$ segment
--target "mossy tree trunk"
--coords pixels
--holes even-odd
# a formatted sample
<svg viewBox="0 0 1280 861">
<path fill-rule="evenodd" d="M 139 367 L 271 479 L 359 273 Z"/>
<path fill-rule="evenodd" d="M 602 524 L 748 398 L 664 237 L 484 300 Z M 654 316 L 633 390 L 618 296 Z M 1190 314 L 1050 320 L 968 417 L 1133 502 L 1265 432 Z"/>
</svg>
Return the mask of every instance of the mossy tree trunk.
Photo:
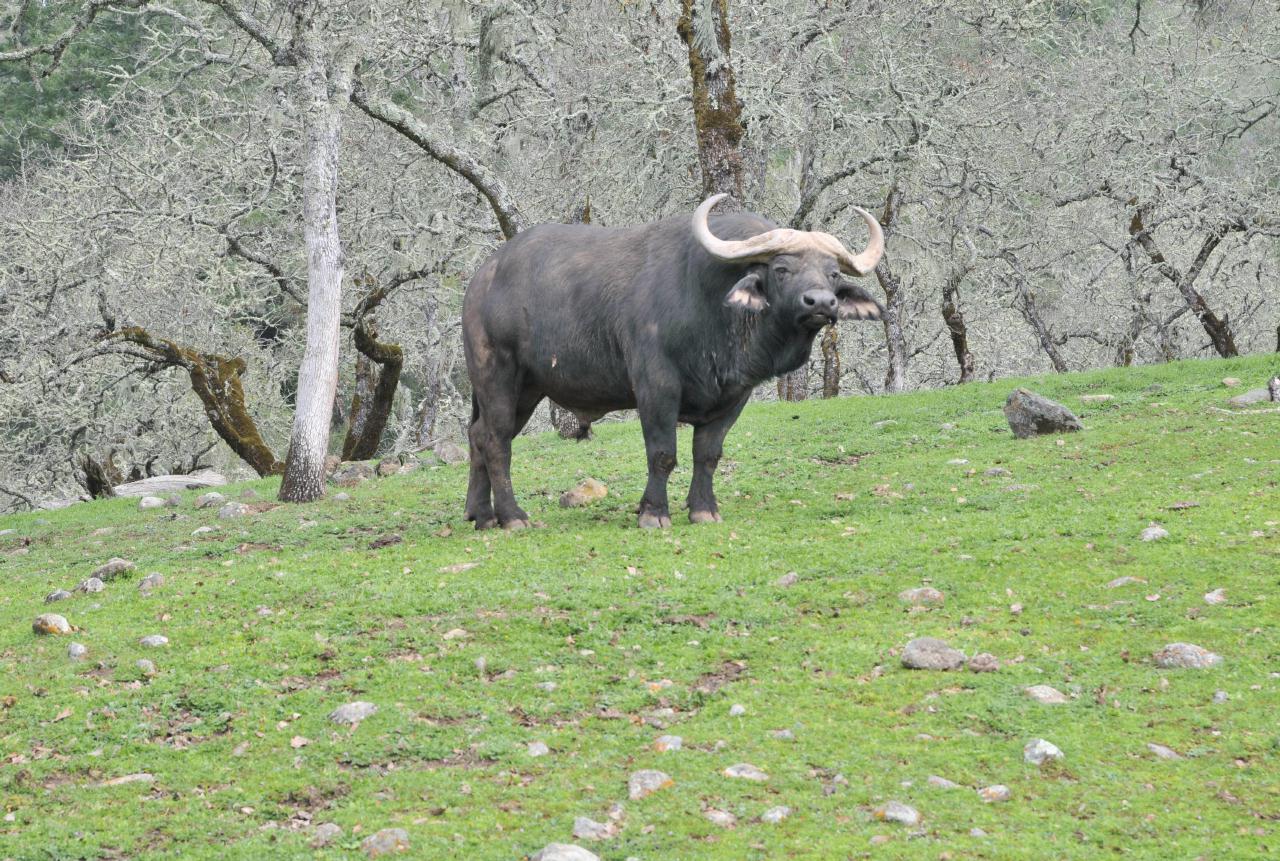
<svg viewBox="0 0 1280 861">
<path fill-rule="evenodd" d="M 354 313 L 353 342 L 359 354 L 356 366 L 356 386 L 352 397 L 347 430 L 342 453 L 343 460 L 364 460 L 373 457 L 387 425 L 404 362 L 403 349 L 398 345 L 378 341 L 376 325 L 372 317 L 373 312 L 388 294 L 389 290 L 375 285 L 357 306 Z"/>
<path fill-rule="evenodd" d="M 893 271 L 891 255 L 885 252 L 875 270 L 877 280 L 885 294 L 886 299 L 882 322 L 884 328 L 888 360 L 885 381 L 885 392 L 898 393 L 906 390 L 909 358 L 903 324 L 906 313 L 905 295 L 900 276 Z M 899 185 L 895 182 L 888 193 L 880 224 L 887 240 L 894 232 L 903 195 Z"/>
</svg>

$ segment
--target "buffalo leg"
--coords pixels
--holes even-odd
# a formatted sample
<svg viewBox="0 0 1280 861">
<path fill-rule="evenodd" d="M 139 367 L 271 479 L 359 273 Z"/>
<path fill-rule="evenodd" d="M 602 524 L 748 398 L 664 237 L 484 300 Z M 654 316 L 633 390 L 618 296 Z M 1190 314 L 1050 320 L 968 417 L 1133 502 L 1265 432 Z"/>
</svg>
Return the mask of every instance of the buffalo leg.
<svg viewBox="0 0 1280 861">
<path fill-rule="evenodd" d="M 493 509 L 497 522 L 508 530 L 529 527 L 528 514 L 516 503 L 510 475 L 512 439 L 525 424 L 540 398 L 537 393 L 522 390 L 515 370 L 495 372 L 496 362 L 476 385 L 475 397 L 479 407 L 479 420 L 472 425 L 471 434 L 474 446 L 482 456 L 493 498 Z M 477 528 L 485 528 L 481 521 L 477 519 Z"/>
<path fill-rule="evenodd" d="M 689 520 L 693 523 L 720 522 L 722 518 L 719 512 L 713 486 L 713 478 L 722 454 L 722 446 L 727 433 L 736 421 L 746 402 L 745 398 L 723 416 L 716 420 L 696 427 L 693 436 L 693 474 L 688 497 Z"/>
<path fill-rule="evenodd" d="M 637 405 L 645 443 L 648 466 L 648 480 L 638 511 L 638 525 L 642 528 L 667 528 L 671 526 L 667 487 L 670 474 L 676 465 L 676 429 L 678 405 L 678 392 L 645 398 Z"/>
<path fill-rule="evenodd" d="M 485 432 L 477 409 L 474 405 L 469 431 L 470 455 L 470 467 L 465 514 L 467 519 L 475 522 L 477 529 L 488 529 L 497 525 L 497 520 L 492 503 L 492 490 L 483 449 L 480 442 Z"/>
</svg>

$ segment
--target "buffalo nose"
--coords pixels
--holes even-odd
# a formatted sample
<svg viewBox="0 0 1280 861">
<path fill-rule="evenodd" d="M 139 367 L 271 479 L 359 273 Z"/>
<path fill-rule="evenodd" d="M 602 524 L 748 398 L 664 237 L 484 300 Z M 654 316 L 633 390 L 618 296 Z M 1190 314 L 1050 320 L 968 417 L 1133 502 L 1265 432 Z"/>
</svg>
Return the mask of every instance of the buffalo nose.
<svg viewBox="0 0 1280 861">
<path fill-rule="evenodd" d="M 837 305 L 837 298 L 831 291 L 820 289 L 805 292 L 801 297 L 804 308 L 815 313 L 822 313 L 835 314 Z"/>
</svg>

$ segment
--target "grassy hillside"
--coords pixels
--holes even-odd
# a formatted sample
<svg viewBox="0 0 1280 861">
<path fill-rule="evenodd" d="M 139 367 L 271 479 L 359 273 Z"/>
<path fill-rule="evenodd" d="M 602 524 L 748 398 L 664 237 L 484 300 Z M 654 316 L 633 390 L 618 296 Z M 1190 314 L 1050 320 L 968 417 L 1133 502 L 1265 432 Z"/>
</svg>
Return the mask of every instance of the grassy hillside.
<svg viewBox="0 0 1280 861">
<path fill-rule="evenodd" d="M 541 529 L 476 534 L 461 518 L 466 467 L 430 467 L 353 487 L 350 500 L 272 508 L 273 481 L 253 482 L 266 510 L 232 521 L 192 506 L 143 512 L 126 499 L 0 522 L 0 616 L 0 858 L 353 858 L 375 830 L 405 828 L 412 858 L 519 859 L 551 842 L 580 843 L 606 859 L 897 858 L 1260 858 L 1280 853 L 1280 677 L 1280 414 L 1224 415 L 1226 375 L 1257 386 L 1277 365 L 1266 357 L 1040 378 L 1026 384 L 1077 409 L 1087 430 L 1070 436 L 1012 440 L 999 408 L 1018 380 L 906 396 L 755 406 L 731 433 L 718 483 L 725 524 L 640 532 L 632 514 L 645 478 L 637 426 L 607 425 L 585 444 L 540 437 L 517 440 L 516 490 Z M 907 640 L 925 635 L 1000 659 L 996 673 L 907 671 L 897 656 Z M 45 594 L 73 586 L 113 555 L 134 560 L 137 573 L 47 607 Z M 1182 640 L 1224 656 L 1214 669 L 1157 669 L 1152 653 Z M 609 498 L 585 509 L 561 510 L 555 499 L 586 475 L 608 483 Z M 571 837 L 575 816 L 604 822 L 619 801 L 618 835 L 594 844 Z M 627 799 L 627 777 L 642 769 L 661 769 L 675 784 L 637 801 Z M 68 637 L 34 637 L 33 617 L 56 611 L 81 630 Z M 360 699 L 379 711 L 353 729 L 327 720 L 332 709 Z M 892 799 L 919 810 L 919 826 L 877 821 L 873 810 Z M 1066 755 L 1039 768 L 1023 761 L 1023 746 L 1047 738 Z M 898 593 L 928 584 L 946 595 L 942 605 L 910 608 Z M 1033 684 L 1057 687 L 1070 701 L 1046 706 L 1023 694 Z M 312 850 L 313 826 L 332 821 L 344 830 L 326 849 Z M 685 495 L 689 433 L 683 429 L 673 499 Z M 764 770 L 765 782 L 728 779 L 721 771 L 742 762 Z M 1010 800 L 987 804 L 976 790 L 1003 783 Z M 154 570 L 167 582 L 146 597 L 136 582 Z M 654 751 L 660 735 L 682 736 L 682 750 Z M 1169 530 L 1163 541 L 1138 539 L 1152 522 Z M 732 828 L 708 821 L 707 809 L 736 815 Z M 792 809 L 784 822 L 758 820 L 777 805 Z M 71 640 L 89 648 L 86 660 L 67 658 Z M 169 637 L 161 649 L 139 645 L 151 633 Z M 950 790 L 928 784 L 931 774 L 961 784 Z M 1160 758 L 1147 745 L 1165 745 L 1181 758 Z M 1218 588 L 1227 601 L 1211 606 L 1202 596 Z M 153 780 L 102 785 L 141 772 Z M 391 532 L 404 541 L 370 549 Z M 1122 575 L 1146 581 L 1107 588 Z"/>
</svg>

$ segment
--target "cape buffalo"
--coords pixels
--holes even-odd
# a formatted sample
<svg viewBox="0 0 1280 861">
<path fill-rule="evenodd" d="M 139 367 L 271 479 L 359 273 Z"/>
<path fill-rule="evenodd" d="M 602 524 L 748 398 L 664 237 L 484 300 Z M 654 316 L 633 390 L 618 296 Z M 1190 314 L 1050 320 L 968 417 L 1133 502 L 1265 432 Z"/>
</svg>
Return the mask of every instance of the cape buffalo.
<svg viewBox="0 0 1280 861">
<path fill-rule="evenodd" d="M 547 224 L 512 237 L 482 264 L 466 289 L 462 318 L 466 361 L 473 387 L 470 439 L 471 456 L 466 515 L 479 528 L 528 526 L 528 516 L 515 499 L 510 476 L 511 442 L 545 396 L 574 412 L 586 424 L 615 409 L 637 408 L 647 453 L 648 481 L 637 512 L 640 527 L 670 527 L 667 480 L 676 463 L 676 422 L 692 424 L 694 472 L 687 500 L 691 522 L 721 521 L 712 484 L 725 436 L 758 384 L 805 364 L 817 331 L 838 319 L 879 319 L 883 309 L 873 297 L 841 276 L 870 274 L 883 254 L 883 233 L 870 213 L 855 207 L 871 234 L 865 250 L 854 256 L 831 234 L 779 228 L 762 216 L 746 213 L 708 217 L 723 195 L 714 195 L 692 214 L 627 228 Z"/>
</svg>

